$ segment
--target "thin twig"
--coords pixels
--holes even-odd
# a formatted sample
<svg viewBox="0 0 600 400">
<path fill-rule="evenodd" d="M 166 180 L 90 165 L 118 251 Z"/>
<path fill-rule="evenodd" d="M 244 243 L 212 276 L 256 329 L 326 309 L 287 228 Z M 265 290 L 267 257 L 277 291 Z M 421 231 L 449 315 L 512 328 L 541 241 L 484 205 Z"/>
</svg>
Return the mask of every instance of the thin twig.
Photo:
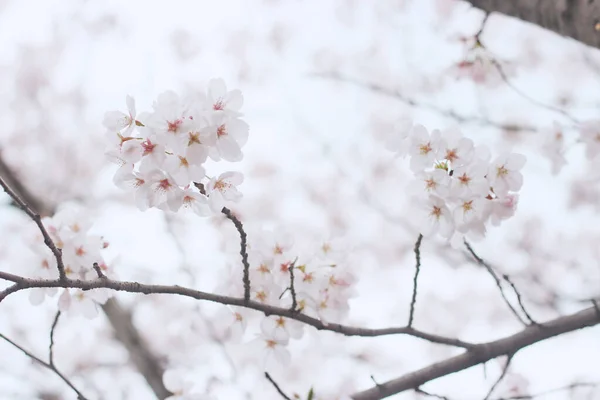
<svg viewBox="0 0 600 400">
<path fill-rule="evenodd" d="M 287 396 L 279 386 L 273 379 L 268 372 L 265 371 L 265 376 L 274 387 L 277 391 L 283 398 L 287 400 L 291 400 L 291 398 Z"/>
<path fill-rule="evenodd" d="M 93 268 L 97 274 L 99 279 L 105 279 L 107 278 L 106 275 L 105 275 L 97 262 L 94 262 L 93 264 Z"/>
<path fill-rule="evenodd" d="M 57 312 L 51 327 L 50 334 L 49 356 L 49 364 L 54 367 L 54 356 L 53 352 L 54 346 L 54 336 L 55 330 L 57 326 L 59 318 L 61 314 L 60 310 Z"/>
<path fill-rule="evenodd" d="M 242 257 L 243 268 L 244 299 L 247 304 L 250 300 L 250 288 L 249 267 L 247 248 L 247 236 L 242 224 L 240 220 L 227 208 L 223 206 L 222 212 L 228 219 L 232 221 L 236 228 L 240 236 L 241 245 L 240 254 Z"/>
<path fill-rule="evenodd" d="M 562 115 L 568 119 L 572 122 L 576 124 L 580 123 L 576 118 L 572 116 L 566 111 L 558 107 L 548 104 L 542 102 L 530 96 L 526 93 L 514 85 L 509 79 L 501 65 L 497 60 L 491 59 L 492 64 L 494 65 L 505 84 L 521 97 L 533 104 L 537 106 Z"/>
<path fill-rule="evenodd" d="M 484 400 L 489 400 L 492 394 L 507 374 L 510 364 L 515 354 L 516 353 L 512 353 L 512 354 L 507 355 L 506 363 L 502 370 L 501 374 L 500 375 L 489 390 L 485 397 L 484 396 Z"/>
<path fill-rule="evenodd" d="M 502 277 L 511 287 L 513 290 L 517 298 L 517 301 L 521 310 L 525 316 L 529 321 L 532 324 L 539 325 L 531 316 L 524 306 L 520 292 L 517 289 L 515 285 L 511 280 L 508 275 L 504 274 L 503 273 Z"/>
<path fill-rule="evenodd" d="M 481 43 L 480 38 L 484 30 L 490 15 L 490 13 L 486 12 L 484 12 L 485 14 L 483 19 L 480 25 L 480 27 L 478 31 L 474 36 L 476 41 L 481 45 Z"/>
<path fill-rule="evenodd" d="M 78 400 L 88 400 L 65 376 L 52 364 L 46 362 L 37 357 L 4 335 L 0 333 L 0 338 L 1 338 L 12 345 L 23 353 L 27 356 L 41 365 L 46 368 L 53 372 L 74 391 L 77 395 Z"/>
<path fill-rule="evenodd" d="M 594 382 L 577 382 L 569 385 L 549 390 L 532 395 L 519 395 L 508 397 L 504 397 L 493 399 L 496 400 L 529 400 L 563 391 L 570 391 L 579 388 L 584 387 L 595 388 L 600 386 L 600 382 L 592 383 Z"/>
<path fill-rule="evenodd" d="M 467 249 L 479 265 L 484 267 L 493 278 L 496 284 L 505 303 L 510 309 L 515 316 L 523 325 L 527 326 L 527 322 L 523 320 L 521 316 L 509 301 L 505 293 L 500 280 L 495 272 L 491 266 L 487 262 L 477 255 L 469 243 L 464 239 L 464 243 Z"/>
<path fill-rule="evenodd" d="M 419 387 L 418 386 L 415 390 L 416 393 L 429 397 L 434 398 L 441 400 L 450 400 L 448 397 L 441 395 L 431 393 L 424 390 Z"/>
<path fill-rule="evenodd" d="M 209 301 L 225 305 L 239 306 L 259 311 L 267 315 L 276 315 L 296 320 L 320 330 L 332 331 L 348 336 L 356 336 L 371 337 L 398 334 L 403 334 L 423 339 L 430 342 L 469 349 L 477 346 L 475 344 L 421 331 L 408 326 L 373 329 L 349 326 L 335 323 L 327 323 L 315 318 L 297 311 L 293 312 L 288 308 L 274 306 L 251 300 L 247 302 L 244 298 L 233 297 L 204 292 L 197 290 L 176 285 L 157 285 L 145 284 L 137 282 L 119 281 L 108 278 L 104 279 L 84 280 L 67 279 L 67 281 L 27 278 L 0 271 L 0 278 L 15 283 L 11 287 L 16 287 L 11 293 L 31 288 L 76 288 L 84 290 L 103 288 L 133 293 L 154 294 L 164 294 L 179 295 L 205 301 Z M 0 291 L 0 301 L 4 300 Z"/>
<path fill-rule="evenodd" d="M 4 190 L 26 214 L 35 222 L 43 236 L 45 245 L 51 250 L 57 261 L 57 268 L 59 273 L 59 277 L 62 281 L 67 279 L 63 262 L 61 250 L 57 248 L 43 224 L 41 220 L 41 216 L 30 208 L 7 184 L 1 176 L 0 178 L 0 186 L 2 186 Z"/>
<path fill-rule="evenodd" d="M 418 278 L 420 271 L 421 264 L 420 255 L 420 247 L 422 242 L 423 236 L 422 234 L 419 234 L 418 238 L 415 244 L 414 249 L 416 264 L 415 273 L 413 279 L 413 283 L 412 300 L 411 298 L 409 317 L 408 324 L 407 326 L 411 327 L 413 322 L 416 302 L 418 286 Z"/>
<path fill-rule="evenodd" d="M 297 261 L 297 257 L 290 265 L 289 269 L 290 279 L 290 287 L 289 287 L 292 299 L 292 303 L 291 308 L 292 311 L 297 311 L 297 303 L 296 292 L 294 284 L 294 270 L 295 264 Z"/>
</svg>

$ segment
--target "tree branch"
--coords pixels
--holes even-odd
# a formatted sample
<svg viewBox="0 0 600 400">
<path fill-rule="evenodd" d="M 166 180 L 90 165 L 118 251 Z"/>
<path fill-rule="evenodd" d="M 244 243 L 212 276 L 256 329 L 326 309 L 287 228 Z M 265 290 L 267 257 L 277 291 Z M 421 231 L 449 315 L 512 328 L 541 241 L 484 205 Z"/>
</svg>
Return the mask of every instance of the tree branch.
<svg viewBox="0 0 600 400">
<path fill-rule="evenodd" d="M 116 339 L 124 345 L 138 371 L 144 378 L 158 399 L 164 399 L 172 394 L 164 386 L 162 379 L 164 369 L 143 339 L 133 324 L 130 314 L 122 309 L 117 300 L 113 298 L 107 301 L 102 308 L 114 330 Z M 31 193 L 20 181 L 0 155 L 0 175 L 8 187 L 12 188 L 16 197 L 21 198 L 26 207 L 37 215 L 53 215 L 54 207 L 44 203 Z M 19 285 L 15 284 L 0 292 L 0 301 L 9 294 L 19 290 Z"/>
<path fill-rule="evenodd" d="M 279 386 L 273 379 L 268 372 L 265 372 L 265 376 L 267 380 L 271 383 L 280 395 L 280 396 L 286 400 L 291 400 L 291 398 L 287 396 Z"/>
<path fill-rule="evenodd" d="M 43 236 L 45 245 L 49 248 L 55 257 L 57 262 L 57 267 L 59 274 L 59 278 L 64 281 L 66 278 L 65 268 L 63 263 L 61 250 L 57 248 L 43 224 L 41 220 L 41 216 L 29 207 L 9 186 L 1 176 L 0 178 L 0 185 L 4 190 L 23 211 L 35 222 Z"/>
<path fill-rule="evenodd" d="M 247 304 L 250 299 L 250 290 L 249 267 L 247 248 L 247 236 L 245 231 L 241 222 L 228 208 L 224 207 L 222 210 L 222 212 L 228 219 L 232 221 L 236 228 L 240 236 L 240 255 L 242 256 L 243 272 L 244 298 Z"/>
<path fill-rule="evenodd" d="M 469 349 L 478 346 L 460 340 L 423 332 L 407 326 L 376 329 L 372 329 L 348 326 L 334 323 L 325 323 L 318 319 L 289 308 L 284 308 L 265 304 L 251 300 L 247 302 L 244 298 L 233 297 L 204 292 L 176 285 L 171 286 L 143 284 L 138 282 L 118 281 L 107 278 L 100 278 L 93 280 L 79 280 L 69 279 L 65 281 L 27 278 L 0 271 L 0 278 L 16 283 L 9 288 L 16 287 L 9 294 L 18 291 L 31 288 L 50 288 L 54 287 L 67 288 L 76 288 L 84 290 L 103 288 L 133 293 L 154 294 L 164 294 L 179 295 L 205 301 L 209 301 L 225 305 L 239 306 L 263 312 L 266 316 L 273 315 L 281 316 L 302 322 L 317 329 L 335 332 L 348 336 L 356 336 L 371 337 L 398 334 L 403 334 L 423 339 L 431 342 Z M 0 302 L 7 296 L 4 292 L 0 292 Z"/>
<path fill-rule="evenodd" d="M 44 367 L 48 369 L 58 376 L 61 380 L 67 384 L 77 395 L 77 400 L 88 400 L 73 384 L 67 377 L 56 368 L 52 359 L 52 357 L 48 363 L 42 360 L 28 351 L 24 348 L 4 335 L 0 333 L 0 338 L 4 340 L 19 350 L 24 354 Z M 51 331 L 51 335 L 52 337 L 56 323 L 59 313 L 56 318 Z M 50 354 L 52 354 L 52 347 L 50 347 Z"/>
<path fill-rule="evenodd" d="M 523 320 L 521 316 L 510 302 L 506 296 L 505 292 L 500 279 L 491 266 L 487 262 L 477 255 L 469 243 L 465 239 L 464 244 L 468 251 L 479 265 L 484 267 L 492 277 L 494 279 L 495 283 L 498 288 L 503 299 L 505 303 L 518 320 L 524 325 L 527 325 L 526 321 Z"/>
<path fill-rule="evenodd" d="M 512 354 L 526 347 L 541 341 L 563 334 L 599 324 L 600 320 L 593 307 L 591 307 L 571 315 L 560 317 L 544 323 L 542 327 L 538 325 L 530 325 L 516 334 L 491 342 L 480 344 L 464 353 L 407 374 L 351 396 L 355 400 L 378 400 L 411 389 L 415 389 L 428 382 L 447 375 L 455 373 L 504 355 Z"/>
<path fill-rule="evenodd" d="M 420 271 L 421 264 L 420 255 L 420 248 L 423 237 L 423 235 L 419 234 L 418 238 L 415 244 L 414 249 L 416 263 L 415 272 L 413 279 L 413 288 L 409 314 L 408 327 L 412 326 L 414 315 L 418 286 L 418 278 Z"/>
</svg>

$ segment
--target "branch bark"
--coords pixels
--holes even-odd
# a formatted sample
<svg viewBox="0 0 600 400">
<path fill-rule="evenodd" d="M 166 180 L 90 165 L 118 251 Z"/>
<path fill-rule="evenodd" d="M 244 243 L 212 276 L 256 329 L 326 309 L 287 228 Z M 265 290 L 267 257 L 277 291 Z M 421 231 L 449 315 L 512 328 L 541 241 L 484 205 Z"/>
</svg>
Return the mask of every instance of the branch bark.
<svg viewBox="0 0 600 400">
<path fill-rule="evenodd" d="M 335 323 L 326 323 L 318 319 L 291 309 L 274 306 L 251 300 L 205 292 L 176 285 L 156 285 L 134 282 L 113 280 L 105 277 L 92 280 L 77 280 L 71 279 L 61 280 L 39 279 L 27 278 L 0 271 L 0 278 L 14 283 L 15 284 L 0 292 L 0 302 L 9 295 L 18 291 L 33 288 L 75 288 L 85 290 L 103 288 L 132 293 L 151 294 L 164 294 L 177 295 L 227 305 L 238 306 L 259 311 L 268 316 L 275 315 L 293 319 L 321 330 L 331 331 L 348 336 L 354 336 L 371 337 L 400 334 L 416 337 L 430 342 L 469 349 L 477 347 L 478 345 L 434 334 L 423 332 L 408 326 L 373 329 L 349 326 Z"/>
<path fill-rule="evenodd" d="M 155 354 L 149 348 L 133 324 L 131 315 L 121 307 L 117 300 L 113 298 L 107 301 L 102 308 L 114 330 L 115 338 L 121 342 L 127 350 L 133 363 L 138 371 L 145 379 L 157 398 L 161 400 L 171 395 L 162 382 L 162 375 L 164 370 Z M 18 178 L 14 172 L 5 162 L 0 153 L 0 176 L 18 197 L 36 214 L 40 216 L 50 216 L 55 212 L 54 208 L 31 193 L 28 189 Z"/>
<path fill-rule="evenodd" d="M 496 341 L 480 344 L 464 353 L 445 360 L 381 384 L 350 396 L 355 400 L 378 400 L 411 389 L 416 389 L 428 382 L 438 378 L 452 374 L 493 359 L 503 355 L 510 355 L 528 346 L 547 339 L 570 332 L 600 324 L 600 319 L 593 306 L 574 314 L 558 318 L 540 325 L 532 325 L 513 335 Z"/>
<path fill-rule="evenodd" d="M 471 5 L 488 13 L 496 12 L 534 24 L 563 36 L 571 38 L 591 47 L 600 48 L 600 0 L 467 0 Z"/>
</svg>

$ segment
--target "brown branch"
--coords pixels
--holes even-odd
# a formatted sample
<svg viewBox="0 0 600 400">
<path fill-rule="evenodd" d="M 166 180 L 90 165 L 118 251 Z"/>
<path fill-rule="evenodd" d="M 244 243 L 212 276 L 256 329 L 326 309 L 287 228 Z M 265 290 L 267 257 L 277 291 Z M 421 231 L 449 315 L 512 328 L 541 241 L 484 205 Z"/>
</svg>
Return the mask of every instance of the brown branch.
<svg viewBox="0 0 600 400">
<path fill-rule="evenodd" d="M 418 278 L 420 271 L 421 264 L 420 253 L 420 247 L 422 242 L 423 236 L 422 234 L 419 234 L 418 238 L 415 244 L 414 249 L 416 263 L 415 272 L 413 279 L 413 288 L 409 314 L 408 327 L 412 326 L 413 321 L 417 295 L 418 285 Z"/>
<path fill-rule="evenodd" d="M 137 369 L 152 389 L 157 398 L 164 399 L 172 394 L 164 387 L 162 379 L 164 369 L 143 339 L 133 324 L 130 314 L 121 308 L 117 300 L 113 298 L 107 301 L 102 308 L 113 328 L 117 339 L 124 345 Z M 14 192 L 35 214 L 50 215 L 54 214 L 54 208 L 40 200 L 29 191 L 21 182 L 0 156 L 0 176 Z M 10 294 L 20 290 L 17 283 L 0 292 L 0 300 Z"/>
<path fill-rule="evenodd" d="M 500 279 L 492 267 L 487 262 L 477 255 L 477 254 L 466 240 L 464 240 L 464 244 L 468 251 L 479 265 L 484 267 L 492 277 L 494 279 L 495 283 L 498 288 L 503 299 L 505 303 L 518 320 L 524 325 L 527 326 L 527 322 L 523 320 L 521 316 L 510 302 L 506 296 L 505 292 Z"/>
<path fill-rule="evenodd" d="M 291 400 L 291 398 L 287 396 L 279 386 L 273 379 L 268 372 L 265 372 L 265 376 L 266 378 L 274 387 L 281 396 L 282 397 L 287 400 Z"/>
<path fill-rule="evenodd" d="M 600 21 L 600 0 L 572 0 L 568 1 L 558 0 L 466 0 L 472 5 L 488 13 L 495 12 L 519 19 L 523 21 L 537 25 L 565 37 L 569 37 L 591 47 L 600 48 L 600 35 L 598 22 Z"/>
<path fill-rule="evenodd" d="M 585 328 L 597 325 L 600 321 L 593 307 L 590 307 L 577 313 L 554 319 L 543 324 L 543 328 L 538 325 L 530 325 L 516 334 L 491 342 L 480 344 L 462 354 L 450 358 L 384 383 L 370 389 L 356 393 L 351 397 L 355 400 L 378 400 L 408 390 L 417 388 L 426 383 L 435 379 L 458 372 L 501 356 L 512 354 L 524 348 L 553 337 Z"/>
<path fill-rule="evenodd" d="M 225 305 L 230 305 L 244 307 L 262 312 L 266 315 L 277 315 L 302 322 L 319 330 L 332 331 L 348 336 L 357 336 L 370 337 L 400 334 L 416 337 L 430 342 L 469 349 L 478 346 L 460 340 L 423 332 L 407 326 L 376 329 L 372 329 L 348 326 L 334 323 L 325 323 L 318 319 L 290 309 L 265 304 L 251 300 L 247 302 L 244 298 L 239 298 L 204 292 L 176 285 L 155 285 L 124 281 L 117 281 L 109 278 L 90 280 L 79 280 L 69 279 L 65 281 L 27 278 L 0 271 L 0 279 L 8 280 L 15 283 L 17 288 L 10 293 L 31 288 L 76 288 L 84 290 L 103 288 L 133 293 L 154 294 L 164 294 L 179 295 L 205 301 L 209 301 Z M 0 302 L 6 297 L 0 291 Z"/>
<path fill-rule="evenodd" d="M 53 351 L 54 347 L 54 337 L 55 329 L 56 329 L 61 312 L 57 311 L 56 315 L 52 324 L 50 332 L 49 356 L 49 364 L 54 367 L 54 355 Z"/>
<path fill-rule="evenodd" d="M 504 274 L 503 273 L 502 277 L 511 287 L 517 298 L 517 303 L 518 303 L 521 310 L 525 315 L 529 322 L 533 324 L 538 324 L 531 316 L 524 306 L 521 294 L 520 293 L 517 289 L 515 285 L 511 280 L 508 275 Z"/>
<path fill-rule="evenodd" d="M 59 274 L 59 278 L 63 280 L 67 279 L 65 271 L 64 263 L 63 263 L 61 250 L 57 248 L 43 224 L 41 220 L 41 216 L 33 210 L 13 191 L 2 177 L 0 177 L 0 185 L 4 190 L 23 211 L 35 222 L 43 236 L 45 245 L 49 248 L 56 258 L 57 263 L 57 267 Z"/>
<path fill-rule="evenodd" d="M 464 353 L 434 364 L 381 384 L 364 391 L 356 393 L 351 396 L 354 400 L 378 400 L 408 390 L 415 389 L 432 380 L 455 373 L 496 358 L 503 355 L 513 354 L 521 349 L 553 337 L 588 327 L 594 326 L 600 323 L 600 319 L 596 314 L 594 309 L 591 307 L 574 314 L 557 318 L 543 324 L 543 328 L 538 325 L 530 325 L 516 334 L 491 342 L 480 344 Z"/>
<path fill-rule="evenodd" d="M 54 373 L 77 394 L 77 400 L 88 400 L 74 385 L 66 376 L 57 369 L 52 360 L 50 362 L 46 362 L 31 353 L 21 346 L 4 335 L 0 333 L 0 338 L 4 340 L 19 350 L 24 354 L 42 366 L 48 369 Z M 55 321 L 58 319 L 56 317 Z M 52 330 L 53 332 L 54 325 Z"/>
<path fill-rule="evenodd" d="M 247 304 L 250 300 L 250 288 L 249 267 L 247 248 L 247 236 L 242 224 L 240 220 L 227 208 L 223 206 L 222 212 L 228 219 L 232 221 L 236 228 L 240 236 L 240 255 L 242 256 L 243 272 L 244 298 Z"/>
</svg>

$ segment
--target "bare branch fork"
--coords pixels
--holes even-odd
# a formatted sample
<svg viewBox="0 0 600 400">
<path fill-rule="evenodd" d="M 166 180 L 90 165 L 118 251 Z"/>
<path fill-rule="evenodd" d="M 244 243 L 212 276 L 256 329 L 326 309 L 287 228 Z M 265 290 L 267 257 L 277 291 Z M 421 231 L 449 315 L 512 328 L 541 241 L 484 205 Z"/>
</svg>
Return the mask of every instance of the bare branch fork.
<svg viewBox="0 0 600 400">
<path fill-rule="evenodd" d="M 56 315 L 52 324 L 50 332 L 49 358 L 48 362 L 44 361 L 4 335 L 0 333 L 0 338 L 19 350 L 28 357 L 42 366 L 50 370 L 62 380 L 66 384 L 67 384 L 76 395 L 78 400 L 88 400 L 64 374 L 56 368 L 53 357 L 54 334 L 60 315 L 60 310 Z"/>
<path fill-rule="evenodd" d="M 130 314 L 122 308 L 116 299 L 112 298 L 101 306 L 114 330 L 116 339 L 121 342 L 128 352 L 134 365 L 152 389 L 157 398 L 163 399 L 171 395 L 164 385 L 162 379 L 164 369 L 155 354 L 147 345 L 144 339 L 134 325 Z M 0 180 L 4 189 L 9 188 L 7 192 L 12 199 L 14 204 L 27 213 L 31 218 L 32 214 L 40 220 L 33 219 L 38 225 L 41 220 L 39 213 L 52 214 L 54 208 L 47 205 L 31 193 L 20 181 L 0 155 Z M 15 284 L 1 293 L 0 298 L 16 289 Z M 59 255 L 57 259 L 62 261 L 62 254 L 51 249 L 55 257 Z M 102 273 L 99 267 L 96 271 L 100 270 L 100 277 Z M 24 209 L 21 205 L 28 206 Z"/>
<path fill-rule="evenodd" d="M 507 356 L 515 353 L 521 349 L 550 338 L 600 324 L 600 318 L 596 313 L 594 306 L 573 314 L 557 318 L 540 325 L 530 325 L 516 334 L 491 342 L 479 344 L 463 353 L 389 381 L 357 393 L 351 396 L 354 400 L 378 400 L 407 390 L 416 389 L 428 382 L 444 376 L 458 372 L 504 355 Z"/>
<path fill-rule="evenodd" d="M 494 280 L 506 305 L 507 305 L 513 314 L 524 326 L 528 325 L 527 321 L 524 321 L 519 313 L 508 299 L 506 295 L 500 279 L 494 270 L 492 266 L 483 259 L 477 254 L 469 243 L 465 240 L 464 242 L 465 246 L 470 254 L 480 266 L 484 267 Z M 531 324 L 537 324 L 537 323 L 526 310 L 523 304 L 521 295 L 514 284 L 512 282 L 507 275 L 502 275 L 502 279 L 510 285 L 517 297 L 517 301 L 521 310 Z"/>
</svg>

